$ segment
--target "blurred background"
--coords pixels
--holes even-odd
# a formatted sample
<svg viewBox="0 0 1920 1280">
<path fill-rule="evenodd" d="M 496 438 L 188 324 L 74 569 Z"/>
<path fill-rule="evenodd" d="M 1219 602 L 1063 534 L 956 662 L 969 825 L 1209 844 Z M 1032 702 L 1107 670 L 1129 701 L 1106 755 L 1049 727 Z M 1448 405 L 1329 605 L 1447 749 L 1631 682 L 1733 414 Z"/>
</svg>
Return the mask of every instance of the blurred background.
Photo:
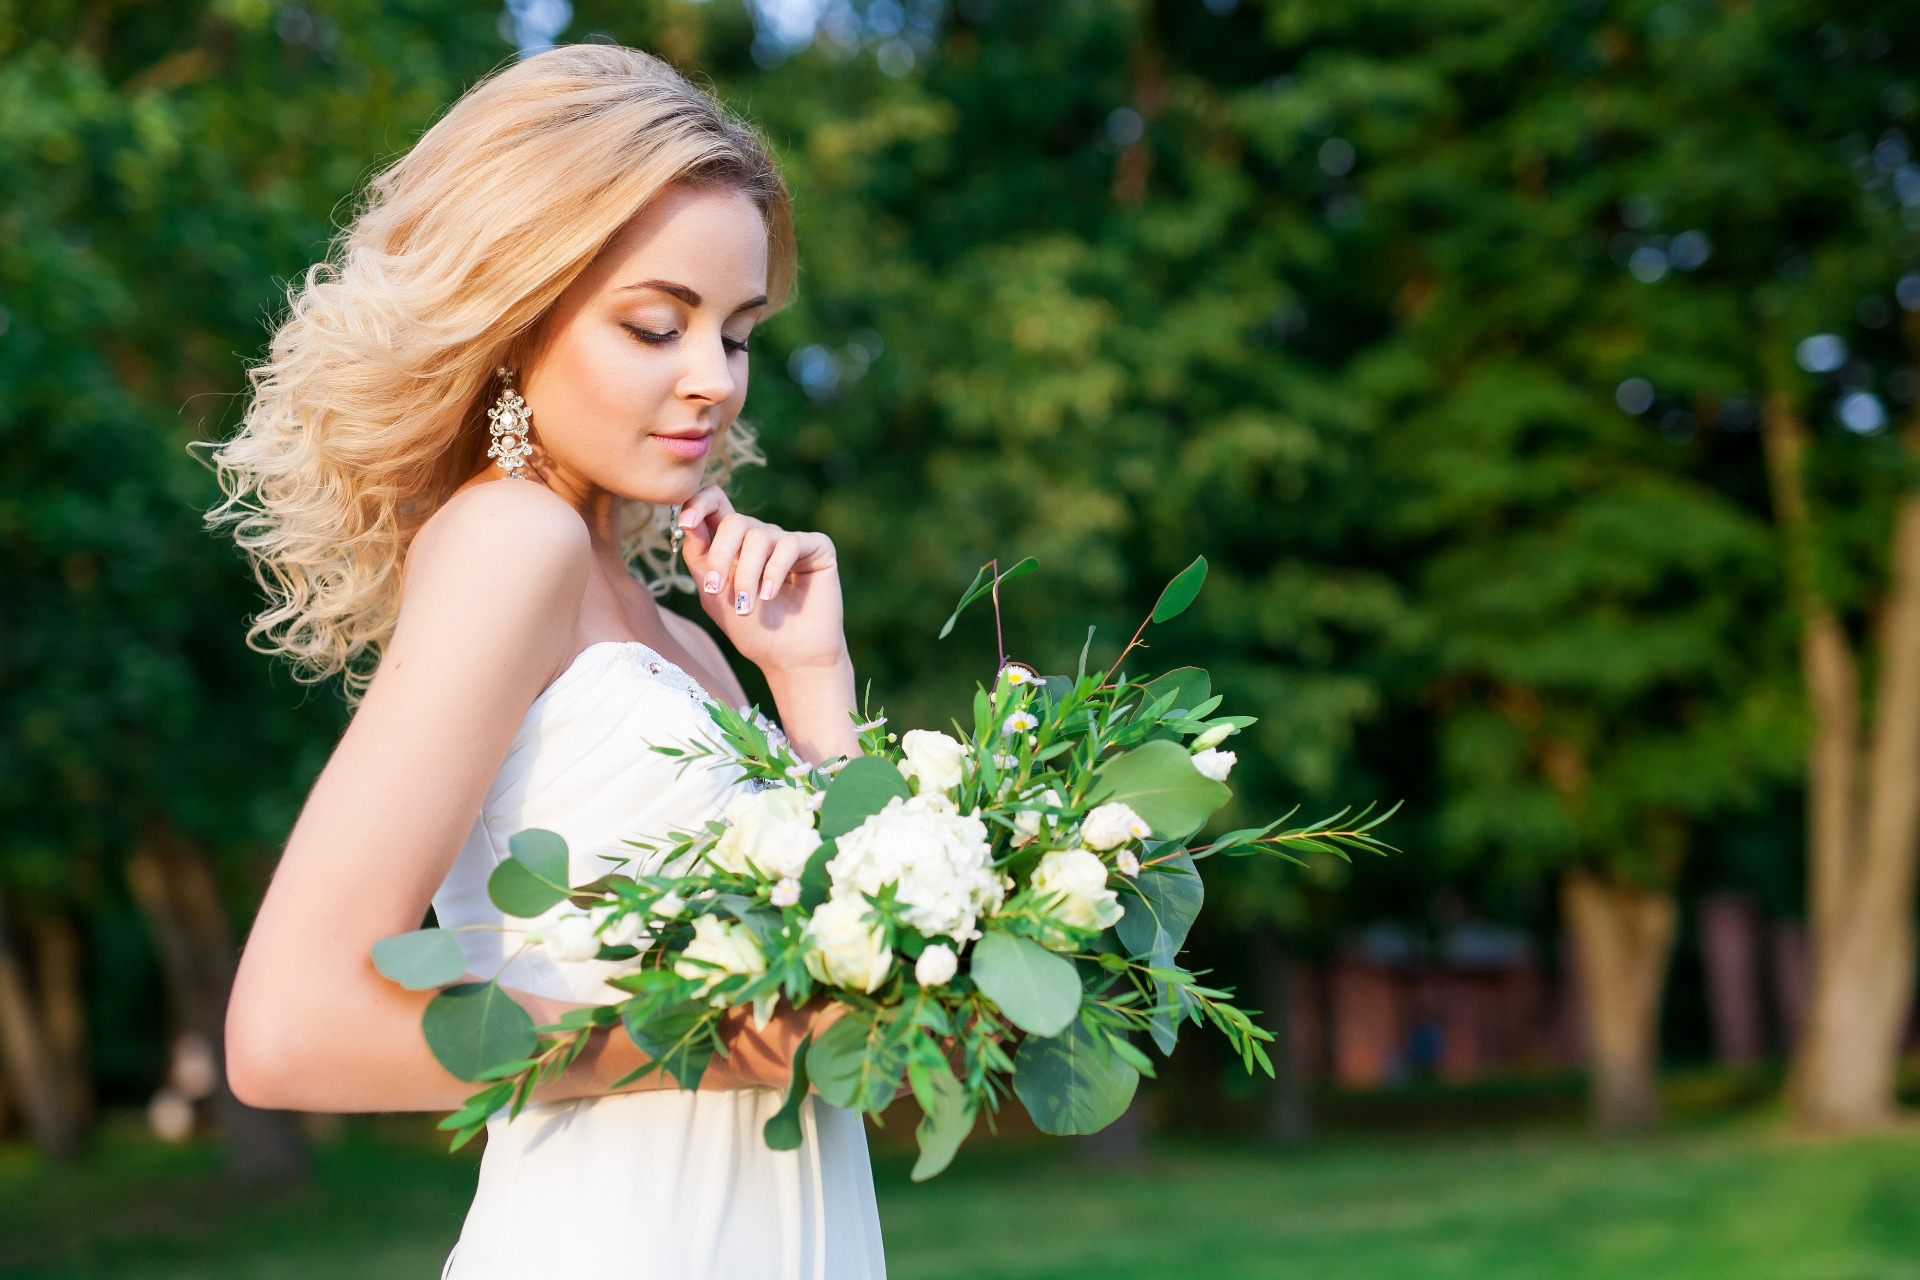
<svg viewBox="0 0 1920 1280">
<path fill-rule="evenodd" d="M 1237 819 L 1401 798 L 1385 860 L 1206 864 L 1211 909 L 1195 949 L 1278 1035 L 1278 1079 L 1253 1078 L 1192 1029 L 1122 1123 L 1094 1140 L 1042 1141 L 1012 1106 L 941 1180 L 909 1187 L 911 1115 L 873 1135 L 894 1276 L 1898 1276 L 1920 1255 L 1920 1143 L 1900 1118 L 1914 1021 L 1914 882 L 1920 799 L 1920 161 L 1920 9 L 1888 0 L 497 0 L 0 0 L 0 1276 L 432 1276 L 473 1187 L 473 1152 L 446 1156 L 428 1118 L 301 1118 L 244 1109 L 221 1086 L 218 1029 L 236 950 L 302 796 L 346 718 L 336 688 L 302 686 L 242 643 L 255 592 L 233 549 L 199 522 L 217 489 L 194 444 L 228 433 L 288 282 L 323 255 L 366 180 L 488 69 L 556 42 L 615 41 L 654 51 L 709 83 L 771 136 L 798 199 L 802 268 L 797 298 L 758 338 L 749 410 L 771 461 L 739 486 L 747 510 L 829 532 L 843 550 L 855 660 L 897 725 L 931 724 L 994 665 L 991 620 L 975 610 L 945 642 L 934 632 L 981 561 L 1037 555 L 1041 574 L 1008 589 L 1008 646 L 1040 668 L 1070 666 L 1086 634 L 1111 655 L 1173 571 L 1204 553 L 1214 573 L 1197 607 L 1155 637 L 1153 665 L 1198 664 L 1257 726 L 1237 738 Z"/>
</svg>

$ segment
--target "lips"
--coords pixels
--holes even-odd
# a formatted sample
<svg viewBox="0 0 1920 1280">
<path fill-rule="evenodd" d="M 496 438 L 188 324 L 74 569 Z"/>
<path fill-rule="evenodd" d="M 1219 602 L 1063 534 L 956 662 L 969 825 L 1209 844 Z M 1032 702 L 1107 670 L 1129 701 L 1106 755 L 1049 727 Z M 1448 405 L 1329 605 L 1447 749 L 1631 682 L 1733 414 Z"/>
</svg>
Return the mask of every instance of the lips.
<svg viewBox="0 0 1920 1280">
<path fill-rule="evenodd" d="M 711 432 L 686 435 L 671 435 L 657 434 L 649 437 L 660 447 L 674 457 L 687 460 L 694 460 L 704 457 L 710 449 L 712 439 Z"/>
</svg>

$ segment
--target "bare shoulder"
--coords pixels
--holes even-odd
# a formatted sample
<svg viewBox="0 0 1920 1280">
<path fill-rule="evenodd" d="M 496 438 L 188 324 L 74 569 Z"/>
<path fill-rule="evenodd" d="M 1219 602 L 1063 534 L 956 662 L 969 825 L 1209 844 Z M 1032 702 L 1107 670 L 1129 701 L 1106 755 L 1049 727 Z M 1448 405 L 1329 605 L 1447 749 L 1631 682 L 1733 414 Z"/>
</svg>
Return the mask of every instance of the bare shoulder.
<svg viewBox="0 0 1920 1280">
<path fill-rule="evenodd" d="M 457 493 L 429 519 L 412 542 L 409 571 L 429 562 L 462 561 L 479 554 L 511 553 L 511 564 L 551 569 L 577 561 L 583 572 L 591 554 L 589 531 L 575 509 L 543 485 L 504 479 L 474 486 Z"/>
</svg>

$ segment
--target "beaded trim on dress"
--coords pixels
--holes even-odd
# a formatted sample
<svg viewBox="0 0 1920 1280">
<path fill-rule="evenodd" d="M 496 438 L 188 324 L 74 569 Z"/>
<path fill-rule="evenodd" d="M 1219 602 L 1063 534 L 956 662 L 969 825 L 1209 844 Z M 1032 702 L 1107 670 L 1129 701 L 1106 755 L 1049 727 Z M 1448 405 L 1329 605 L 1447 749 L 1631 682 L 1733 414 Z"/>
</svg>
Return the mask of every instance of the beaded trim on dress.
<svg viewBox="0 0 1920 1280">
<path fill-rule="evenodd" d="M 604 642 L 618 647 L 620 661 L 637 674 L 645 674 L 703 704 L 714 701 L 711 694 L 682 668 L 642 642 L 631 641 Z"/>
</svg>

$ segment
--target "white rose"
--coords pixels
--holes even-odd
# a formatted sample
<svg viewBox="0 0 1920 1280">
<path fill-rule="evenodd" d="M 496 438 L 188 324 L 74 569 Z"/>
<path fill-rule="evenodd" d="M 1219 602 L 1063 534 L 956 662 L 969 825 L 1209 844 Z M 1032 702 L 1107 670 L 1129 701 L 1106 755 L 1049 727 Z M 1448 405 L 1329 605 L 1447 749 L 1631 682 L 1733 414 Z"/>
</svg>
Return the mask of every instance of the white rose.
<svg viewBox="0 0 1920 1280">
<path fill-rule="evenodd" d="M 947 797 L 937 794 L 890 800 L 884 809 L 838 839 L 836 856 L 827 864 L 834 896 L 860 899 L 861 895 L 877 895 L 887 884 L 895 887 L 902 918 L 927 937 L 945 935 L 960 943 L 977 936 L 975 920 L 998 909 L 1005 892 L 992 866 L 986 826 L 977 815 L 960 815 Z"/>
<path fill-rule="evenodd" d="M 1055 918 L 1066 924 L 1085 929 L 1103 929 L 1116 923 L 1124 913 L 1116 892 L 1107 887 L 1107 868 L 1097 855 L 1086 849 L 1050 851 L 1044 855 L 1030 878 L 1030 885 L 1036 893 L 1049 900 L 1048 909 Z"/>
<path fill-rule="evenodd" d="M 957 974 L 958 962 L 956 953 L 945 944 L 935 943 L 927 946 L 918 958 L 915 965 L 915 979 L 921 987 L 937 987 L 947 984 Z"/>
<path fill-rule="evenodd" d="M 1091 849 L 1102 851 L 1110 850 L 1130 840 L 1144 838 L 1151 835 L 1151 827 L 1127 805 L 1115 802 L 1098 806 L 1087 815 L 1082 825 L 1081 838 L 1084 844 Z"/>
<path fill-rule="evenodd" d="M 765 876 L 796 877 L 804 870 L 808 858 L 821 843 L 804 790 L 791 787 L 776 787 L 764 790 L 743 792 L 729 801 L 723 813 L 729 824 L 708 856 L 708 861 L 722 870 L 738 874 L 756 873 Z"/>
<path fill-rule="evenodd" d="M 1016 834 L 1012 845 L 1020 847 L 1037 839 L 1043 822 L 1050 828 L 1057 828 L 1059 819 L 1055 814 L 1036 809 L 1024 809 L 1016 812 L 1014 819 Z M 1049 788 L 1040 794 L 1040 802 L 1052 808 L 1059 808 L 1062 799 L 1054 789 Z"/>
<path fill-rule="evenodd" d="M 778 881 L 770 893 L 771 905 L 782 908 L 793 905 L 799 901 L 801 890 L 800 882 L 796 878 L 787 877 Z"/>
<path fill-rule="evenodd" d="M 543 926 L 539 931 L 538 941 L 557 962 L 577 963 L 595 959 L 601 943 L 595 932 L 596 923 L 591 916 L 581 913 L 570 913 L 559 917 Z"/>
<path fill-rule="evenodd" d="M 922 792 L 942 792 L 960 784 L 963 776 L 963 766 L 967 748 L 954 738 L 939 732 L 912 729 L 904 734 L 900 744 L 906 758 L 899 764 L 900 772 L 907 778 L 918 778 Z"/>
<path fill-rule="evenodd" d="M 885 945 L 884 930 L 864 920 L 870 909 L 868 902 L 856 897 L 836 897 L 815 908 L 806 930 L 805 964 L 811 974 L 822 983 L 870 993 L 886 980 L 892 965 L 892 951 Z"/>
<path fill-rule="evenodd" d="M 757 940 L 747 926 L 736 921 L 726 921 L 714 915 L 703 915 L 694 920 L 695 937 L 674 967 L 676 974 L 685 979 L 703 982 L 702 992 L 709 990 L 729 975 L 742 974 L 759 975 L 766 971 L 766 960 Z M 705 961 L 706 965 L 696 964 L 691 961 Z"/>
<path fill-rule="evenodd" d="M 665 919 L 674 919 L 681 915 L 686 907 L 685 900 L 675 892 L 670 890 L 656 899 L 649 909 L 652 915 Z"/>
<path fill-rule="evenodd" d="M 604 944 L 614 947 L 632 945 L 644 948 L 652 940 L 643 927 L 643 916 L 637 910 L 621 914 L 618 906 L 595 908 L 592 914 L 593 922 L 600 928 L 599 937 Z"/>
<path fill-rule="evenodd" d="M 1191 757 L 1194 768 L 1204 776 L 1216 782 L 1224 782 L 1237 761 L 1236 752 L 1206 748 L 1197 752 Z"/>
</svg>

